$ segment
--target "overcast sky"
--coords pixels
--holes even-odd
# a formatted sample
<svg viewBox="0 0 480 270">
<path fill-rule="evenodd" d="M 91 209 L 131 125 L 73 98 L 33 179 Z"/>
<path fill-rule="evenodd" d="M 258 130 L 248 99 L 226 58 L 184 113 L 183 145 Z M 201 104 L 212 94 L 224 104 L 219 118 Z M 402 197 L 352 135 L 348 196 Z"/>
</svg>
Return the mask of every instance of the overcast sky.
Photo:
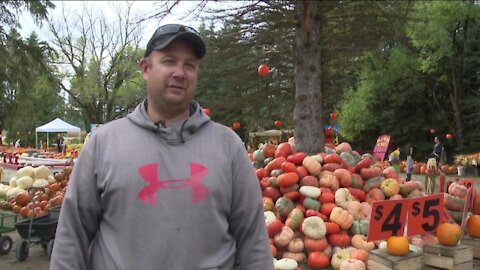
<svg viewBox="0 0 480 270">
<path fill-rule="evenodd" d="M 115 18 L 115 5 L 123 4 L 119 1 L 52 1 L 56 7 L 54 10 L 50 10 L 49 16 L 54 19 L 61 14 L 63 7 L 67 10 L 81 12 L 84 6 L 90 7 L 94 10 L 99 10 L 107 17 Z M 173 10 L 173 14 L 166 17 L 161 23 L 182 23 L 197 28 L 201 22 L 195 20 L 183 21 L 179 20 L 190 10 L 195 7 L 195 1 L 183 1 Z M 30 14 L 25 12 L 20 17 L 20 22 L 22 27 L 20 30 L 21 35 L 24 37 L 28 36 L 32 31 L 36 32 L 41 40 L 49 41 L 48 28 L 44 21 L 42 29 L 36 26 Z M 136 15 L 149 14 L 155 10 L 155 3 L 159 1 L 133 1 L 133 10 Z M 158 26 L 159 23 L 152 20 L 145 25 L 143 32 L 144 39 L 143 41 L 145 44 Z"/>
</svg>

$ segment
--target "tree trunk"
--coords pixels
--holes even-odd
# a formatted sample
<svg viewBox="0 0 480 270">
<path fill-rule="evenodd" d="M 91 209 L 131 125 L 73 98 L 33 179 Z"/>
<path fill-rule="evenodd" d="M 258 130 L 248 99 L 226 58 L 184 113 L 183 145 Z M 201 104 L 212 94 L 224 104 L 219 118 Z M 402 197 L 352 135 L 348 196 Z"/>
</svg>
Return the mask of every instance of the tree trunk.
<svg viewBox="0 0 480 270">
<path fill-rule="evenodd" d="M 457 40 L 457 31 L 453 31 L 452 46 L 453 53 L 452 62 L 452 84 L 453 92 L 450 93 L 450 101 L 452 106 L 453 112 L 453 118 L 455 126 L 455 137 L 457 144 L 458 150 L 462 150 L 464 148 L 464 144 L 463 131 L 464 127 L 461 115 L 462 115 L 462 111 L 459 105 L 460 101 L 463 96 L 464 58 L 466 42 L 467 42 L 468 20 L 466 20 L 463 25 L 463 39 Z M 460 29 L 461 25 L 459 22 L 456 29 Z"/>
<path fill-rule="evenodd" d="M 461 116 L 461 111 L 459 105 L 459 100 L 458 93 L 459 91 L 458 86 L 456 82 L 457 80 L 455 74 L 453 77 L 453 93 L 454 94 L 450 93 L 450 100 L 452 105 L 454 122 L 455 124 L 455 137 L 457 144 L 458 150 L 461 150 L 460 151 L 464 148 L 463 127 L 464 129 L 463 122 Z"/>
<path fill-rule="evenodd" d="M 296 90 L 294 115 L 295 129 L 294 133 L 296 149 L 311 154 L 315 154 L 324 150 L 324 146 L 325 140 L 323 130 L 324 123 L 323 118 L 322 94 L 321 83 L 322 70 L 320 65 L 321 61 L 321 52 L 320 48 L 322 21 L 320 5 L 320 1 L 299 1 L 295 2 L 296 22 L 295 36 L 296 54 L 295 81 Z"/>
</svg>

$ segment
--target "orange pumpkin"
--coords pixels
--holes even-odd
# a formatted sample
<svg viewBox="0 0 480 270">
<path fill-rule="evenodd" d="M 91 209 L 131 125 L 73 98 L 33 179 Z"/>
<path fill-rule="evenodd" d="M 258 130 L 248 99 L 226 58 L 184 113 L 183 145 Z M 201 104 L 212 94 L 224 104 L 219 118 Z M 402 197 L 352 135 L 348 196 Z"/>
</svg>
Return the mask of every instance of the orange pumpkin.
<svg viewBox="0 0 480 270">
<path fill-rule="evenodd" d="M 286 161 L 286 158 L 282 156 L 274 159 L 268 163 L 265 167 L 267 174 L 270 174 L 271 171 L 277 169 L 281 169 L 281 164 Z"/>
<path fill-rule="evenodd" d="M 330 215 L 330 220 L 340 225 L 341 228 L 345 230 L 350 228 L 352 225 L 354 220 L 352 215 L 347 211 L 339 207 L 334 207 Z"/>
<path fill-rule="evenodd" d="M 277 178 L 277 182 L 279 186 L 284 187 L 289 187 L 297 183 L 299 179 L 298 174 L 294 172 L 289 172 L 281 174 Z"/>
<path fill-rule="evenodd" d="M 420 167 L 420 174 L 426 174 L 426 169 L 427 169 L 426 165 L 424 165 Z"/>
<path fill-rule="evenodd" d="M 436 233 L 439 243 L 446 246 L 453 246 L 457 245 L 462 235 L 462 231 L 460 226 L 457 224 L 444 223 L 437 227 L 437 229 Z"/>
<path fill-rule="evenodd" d="M 366 250 L 360 249 L 356 249 L 358 250 L 353 251 L 350 256 L 351 259 L 355 259 L 363 261 L 365 264 L 368 260 L 368 252 Z"/>
<path fill-rule="evenodd" d="M 388 178 L 382 182 L 380 186 L 381 191 L 385 194 L 386 197 L 391 197 L 399 193 L 400 189 L 400 186 L 396 180 L 392 178 Z"/>
<path fill-rule="evenodd" d="M 269 157 L 274 157 L 276 148 L 275 149 L 275 145 L 270 143 L 267 143 L 264 148 L 263 151 L 263 155 L 268 158 Z"/>
<path fill-rule="evenodd" d="M 317 251 L 323 251 L 326 247 L 327 249 L 328 243 L 326 237 L 323 237 L 319 239 L 314 239 L 307 236 L 305 236 L 304 239 L 304 248 L 310 252 Z"/>
<path fill-rule="evenodd" d="M 468 218 L 466 228 L 467 229 L 467 233 L 472 237 L 476 238 L 480 238 L 480 215 L 472 215 Z"/>
<path fill-rule="evenodd" d="M 314 269 L 322 269 L 328 266 L 330 262 L 329 261 L 329 257 L 327 257 L 324 253 L 317 251 L 313 252 L 312 252 L 308 255 L 307 262 L 308 266 Z"/>
<path fill-rule="evenodd" d="M 303 166 L 298 166 L 297 168 L 297 172 L 299 176 L 299 178 L 302 178 L 308 175 L 308 170 Z"/>
<path fill-rule="evenodd" d="M 360 170 L 360 174 L 363 179 L 365 180 L 373 178 L 379 176 L 381 176 L 382 172 L 382 171 L 380 168 L 376 167 L 371 167 L 369 168 L 363 168 Z"/>
<path fill-rule="evenodd" d="M 409 250 L 409 242 L 407 238 L 403 236 L 390 236 L 387 240 L 387 250 L 391 255 L 398 256 L 404 256 L 408 254 Z"/>
<path fill-rule="evenodd" d="M 275 154 L 274 153 L 275 158 L 282 157 L 284 157 L 286 161 L 286 158 L 293 153 L 292 148 L 290 144 L 285 142 L 284 143 L 280 143 L 276 149 Z"/>
</svg>

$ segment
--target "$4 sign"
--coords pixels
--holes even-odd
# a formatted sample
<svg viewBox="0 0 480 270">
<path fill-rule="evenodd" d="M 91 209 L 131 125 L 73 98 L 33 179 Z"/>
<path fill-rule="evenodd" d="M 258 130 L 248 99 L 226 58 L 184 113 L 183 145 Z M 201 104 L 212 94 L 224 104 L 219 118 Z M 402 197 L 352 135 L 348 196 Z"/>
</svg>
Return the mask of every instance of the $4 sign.
<svg viewBox="0 0 480 270">
<path fill-rule="evenodd" d="M 409 209 L 411 200 L 399 199 L 401 200 L 390 200 L 384 201 L 374 202 L 372 208 L 372 217 L 371 222 L 369 228 L 368 237 L 368 241 L 384 240 L 393 235 L 398 236 L 403 236 L 406 223 L 407 212 Z"/>
</svg>

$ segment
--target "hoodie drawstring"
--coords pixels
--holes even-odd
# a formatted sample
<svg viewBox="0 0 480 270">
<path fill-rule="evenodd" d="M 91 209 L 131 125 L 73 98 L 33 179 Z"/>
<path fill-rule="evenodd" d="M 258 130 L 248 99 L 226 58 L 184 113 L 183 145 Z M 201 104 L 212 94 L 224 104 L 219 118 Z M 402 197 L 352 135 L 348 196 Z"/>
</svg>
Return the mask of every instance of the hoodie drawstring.
<svg viewBox="0 0 480 270">
<path fill-rule="evenodd" d="M 180 138 L 182 143 L 185 143 L 183 136 L 183 129 L 185 125 L 188 120 L 187 118 L 182 124 L 181 128 L 180 129 Z"/>
</svg>

